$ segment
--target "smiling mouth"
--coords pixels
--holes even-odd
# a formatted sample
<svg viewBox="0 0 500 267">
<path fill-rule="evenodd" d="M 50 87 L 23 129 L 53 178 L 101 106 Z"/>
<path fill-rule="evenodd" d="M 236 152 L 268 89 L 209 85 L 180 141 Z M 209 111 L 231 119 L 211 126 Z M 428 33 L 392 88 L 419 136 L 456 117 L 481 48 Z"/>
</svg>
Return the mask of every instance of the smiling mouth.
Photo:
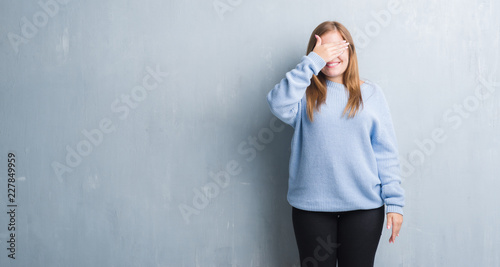
<svg viewBox="0 0 500 267">
<path fill-rule="evenodd" d="M 331 62 L 333 63 L 329 63 L 325 66 L 332 68 L 337 66 L 341 64 L 341 62 Z"/>
</svg>

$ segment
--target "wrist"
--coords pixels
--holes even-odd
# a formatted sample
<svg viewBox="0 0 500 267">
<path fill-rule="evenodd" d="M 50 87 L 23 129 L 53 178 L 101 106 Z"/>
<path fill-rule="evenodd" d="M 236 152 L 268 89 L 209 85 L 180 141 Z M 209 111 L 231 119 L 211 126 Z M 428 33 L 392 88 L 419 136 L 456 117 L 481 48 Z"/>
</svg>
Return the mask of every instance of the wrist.
<svg viewBox="0 0 500 267">
<path fill-rule="evenodd" d="M 389 204 L 390 205 L 386 205 L 386 213 L 391 213 L 391 212 L 395 213 L 399 213 L 399 214 L 403 215 L 403 207 L 401 206 Z"/>
<path fill-rule="evenodd" d="M 314 51 L 312 51 L 306 56 L 309 57 L 312 61 L 315 67 L 314 72 L 316 76 L 322 68 L 326 65 L 326 61 Z"/>
</svg>

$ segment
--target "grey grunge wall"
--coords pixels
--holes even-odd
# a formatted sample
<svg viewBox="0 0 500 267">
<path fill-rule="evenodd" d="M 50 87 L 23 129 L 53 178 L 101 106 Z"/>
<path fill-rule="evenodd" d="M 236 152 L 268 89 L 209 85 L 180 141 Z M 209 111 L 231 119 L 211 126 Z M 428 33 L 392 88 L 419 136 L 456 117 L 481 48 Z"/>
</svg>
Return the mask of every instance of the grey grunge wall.
<svg viewBox="0 0 500 267">
<path fill-rule="evenodd" d="M 291 218 L 291 208 L 286 199 L 290 146 L 292 128 L 273 117 L 265 96 L 304 56 L 310 32 L 324 20 L 338 20 L 350 30 L 357 46 L 361 78 L 379 83 L 388 99 L 396 132 L 406 201 L 403 226 L 395 244 L 389 243 L 390 231 L 384 228 L 376 258 L 376 266 L 500 266 L 499 198 L 500 176 L 500 82 L 499 74 L 500 2 L 491 0 L 423 1 L 393 0 L 361 1 L 256 1 L 234 0 L 190 1 L 116 1 L 39 0 L 23 1 L 1 0 L 0 11 L 0 266 L 299 266 Z"/>
</svg>

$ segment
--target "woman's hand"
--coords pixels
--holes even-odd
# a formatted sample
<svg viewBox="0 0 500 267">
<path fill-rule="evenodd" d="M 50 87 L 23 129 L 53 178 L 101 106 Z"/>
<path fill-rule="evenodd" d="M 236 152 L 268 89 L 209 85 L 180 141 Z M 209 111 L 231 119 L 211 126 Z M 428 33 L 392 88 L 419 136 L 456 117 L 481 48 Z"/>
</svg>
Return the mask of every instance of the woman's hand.
<svg viewBox="0 0 500 267">
<path fill-rule="evenodd" d="M 395 241 L 396 236 L 399 236 L 399 232 L 403 221 L 403 215 L 394 212 L 390 212 L 388 213 L 387 214 L 387 229 L 390 229 L 391 225 L 392 227 L 392 234 L 389 240 L 389 243 L 394 243 Z"/>
<path fill-rule="evenodd" d="M 349 43 L 344 40 L 334 43 L 330 43 L 322 44 L 321 36 L 315 35 L 317 41 L 313 51 L 314 52 L 320 56 L 325 62 L 329 62 L 334 59 L 341 55 L 348 47 Z"/>
</svg>

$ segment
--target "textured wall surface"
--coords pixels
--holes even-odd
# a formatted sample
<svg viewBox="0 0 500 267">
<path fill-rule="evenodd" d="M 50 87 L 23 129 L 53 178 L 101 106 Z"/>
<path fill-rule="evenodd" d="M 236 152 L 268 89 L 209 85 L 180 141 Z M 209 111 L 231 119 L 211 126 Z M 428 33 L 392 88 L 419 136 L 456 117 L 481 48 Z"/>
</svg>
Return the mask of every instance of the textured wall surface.
<svg viewBox="0 0 500 267">
<path fill-rule="evenodd" d="M 407 195 L 403 227 L 395 244 L 389 243 L 390 231 L 384 228 L 376 258 L 376 266 L 500 266 L 499 198 L 500 176 L 500 82 L 499 74 L 500 2 L 491 0 L 423 1 L 384 0 L 370 1 L 256 1 L 234 0 L 196 1 L 126 1 L 0 0 L 0 266 L 299 266 L 291 218 L 291 208 L 286 200 L 289 152 L 292 128 L 278 121 L 270 112 L 265 96 L 304 56 L 310 32 L 324 20 L 338 20 L 350 30 L 358 47 L 361 78 L 374 81 L 384 89 L 393 117 L 402 165 L 402 185 Z"/>
</svg>

